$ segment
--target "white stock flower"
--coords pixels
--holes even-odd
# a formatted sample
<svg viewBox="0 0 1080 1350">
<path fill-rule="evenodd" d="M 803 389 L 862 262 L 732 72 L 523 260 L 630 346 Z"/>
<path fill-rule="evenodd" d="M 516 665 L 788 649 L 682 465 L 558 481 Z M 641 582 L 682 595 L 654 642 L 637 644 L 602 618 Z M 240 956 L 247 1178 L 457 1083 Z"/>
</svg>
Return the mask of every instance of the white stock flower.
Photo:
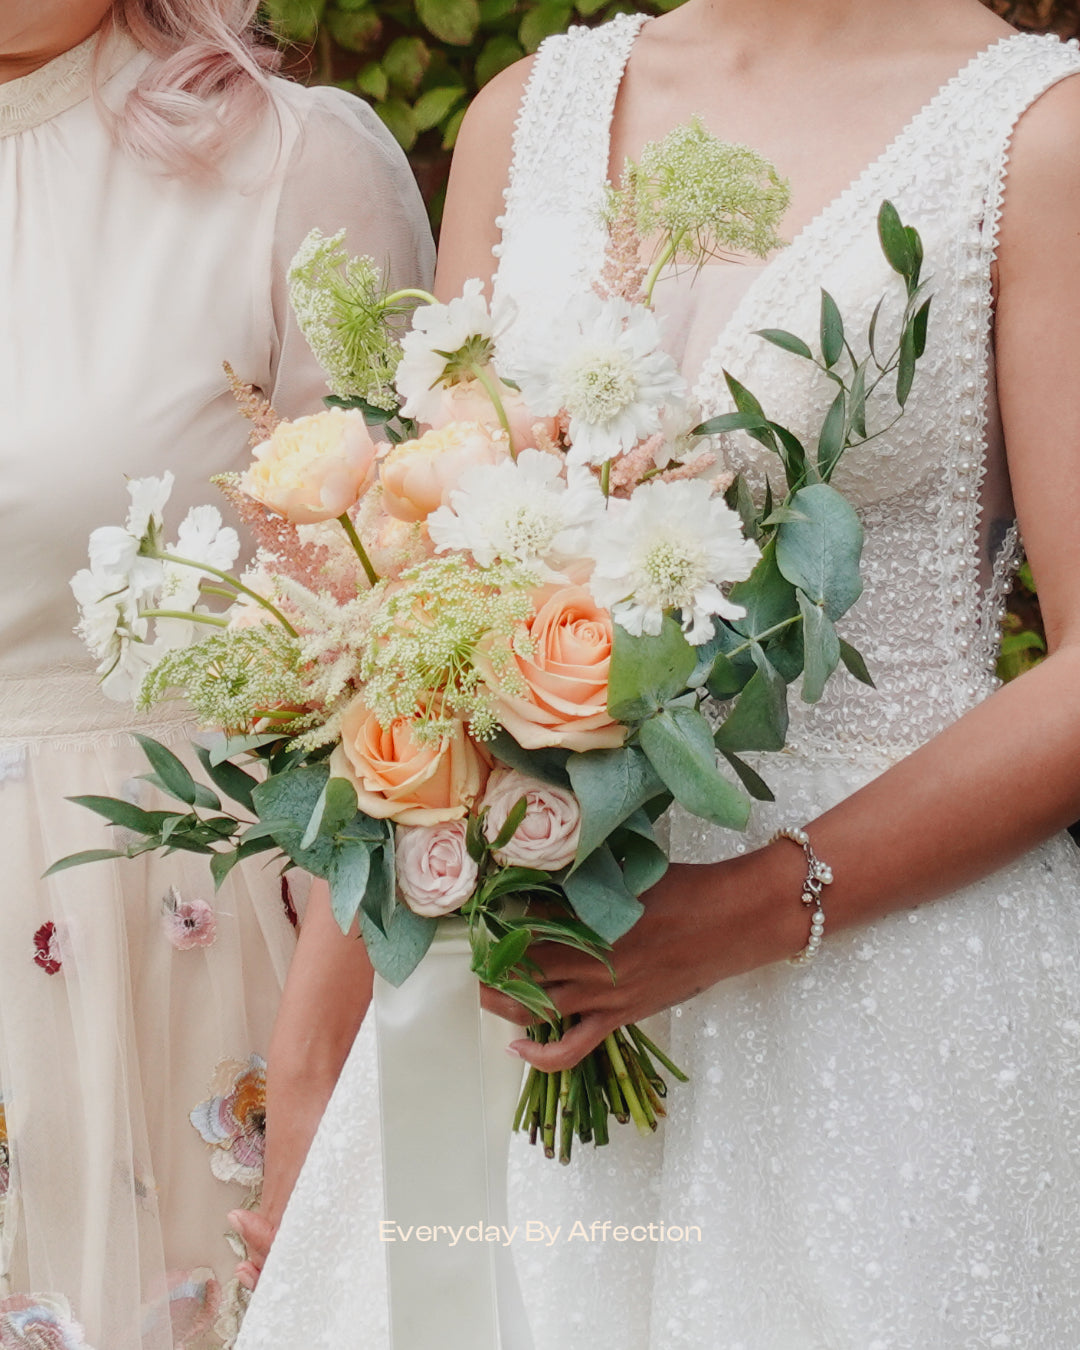
<svg viewBox="0 0 1080 1350">
<path fill-rule="evenodd" d="M 174 484 L 174 475 L 167 470 L 160 479 L 151 477 L 128 480 L 128 491 L 131 501 L 126 523 L 126 531 L 141 541 L 152 529 L 161 530 L 163 514 Z"/>
<path fill-rule="evenodd" d="M 519 562 L 546 580 L 556 577 L 550 568 L 579 557 L 587 550 L 588 538 L 603 514 L 604 498 L 591 474 L 572 471 L 569 483 L 562 479 L 563 464 L 556 456 L 528 448 L 517 459 L 471 468 L 462 475 L 459 487 L 450 492 L 450 503 L 428 516 L 428 529 L 437 551 L 462 550 L 469 552 L 478 564 L 486 568 L 498 559 Z"/>
<path fill-rule="evenodd" d="M 137 691 L 147 670 L 162 655 L 156 645 L 148 643 L 149 622 L 140 616 L 136 597 L 126 585 L 88 569 L 82 569 L 71 580 L 70 585 L 80 610 L 80 618 L 76 631 L 93 657 L 98 661 L 97 673 L 101 676 L 103 690 L 107 696 L 121 702 L 129 700 Z"/>
<path fill-rule="evenodd" d="M 630 450 L 641 441 L 661 431 L 663 411 L 682 400 L 687 386 L 673 359 L 661 347 L 660 322 L 650 310 L 617 297 L 604 299 L 592 294 L 583 296 L 550 330 L 546 351 L 541 349 L 527 367 L 512 373 L 529 407 L 542 417 L 564 411 L 569 415 L 570 462 L 598 464 Z"/>
<path fill-rule="evenodd" d="M 396 391 L 405 400 L 401 413 L 426 424 L 433 424 L 443 406 L 442 388 L 475 375 L 473 366 L 486 367 L 494 357 L 496 336 L 501 325 L 489 310 L 481 281 L 472 278 L 465 283 L 462 294 L 446 304 L 422 305 L 412 315 L 412 329 L 402 340 L 402 357 L 395 376 Z"/>
<path fill-rule="evenodd" d="M 205 564 L 220 571 L 229 571 L 239 554 L 239 539 L 235 530 L 223 525 L 221 514 L 214 506 L 203 505 L 191 508 L 179 527 L 175 544 L 167 546 L 165 552 L 190 561 Z M 192 610 L 198 601 L 201 583 L 206 575 L 195 568 L 165 561 L 161 598 L 161 608 Z"/>
<path fill-rule="evenodd" d="M 713 617 L 739 618 L 746 612 L 725 597 L 720 586 L 749 577 L 760 555 L 757 545 L 743 537 L 740 517 L 702 480 L 670 482 L 655 481 L 637 489 L 628 501 L 612 504 L 589 549 L 596 565 L 589 585 L 596 602 L 610 609 L 616 622 L 632 635 L 659 634 L 665 610 L 680 609 L 688 641 L 695 646 L 707 641 L 714 633 Z"/>
</svg>

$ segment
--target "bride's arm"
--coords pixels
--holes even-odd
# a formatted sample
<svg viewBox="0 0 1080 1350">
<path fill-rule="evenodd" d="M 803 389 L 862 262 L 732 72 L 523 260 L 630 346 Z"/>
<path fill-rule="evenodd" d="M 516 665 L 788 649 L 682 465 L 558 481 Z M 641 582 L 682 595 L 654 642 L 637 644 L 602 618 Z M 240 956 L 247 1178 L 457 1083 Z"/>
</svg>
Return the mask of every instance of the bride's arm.
<svg viewBox="0 0 1080 1350">
<path fill-rule="evenodd" d="M 373 974 L 364 943 L 353 932 L 344 936 L 332 914 L 325 882 L 314 882 L 283 993 L 269 1047 L 267 1078 L 267 1133 L 263 1191 L 257 1211 L 235 1210 L 229 1217 L 247 1245 L 249 1258 L 237 1270 L 243 1283 L 253 1288 L 323 1113 L 371 1001 Z"/>
<path fill-rule="evenodd" d="M 832 866 L 836 881 L 827 889 L 828 933 L 942 896 L 1005 865 L 1080 816 L 1080 336 L 1080 79 L 1072 78 L 1055 87 L 1022 120 L 1015 139 L 999 258 L 995 339 L 998 383 L 1015 504 L 1042 601 L 1050 654 L 1044 663 L 1000 690 L 912 755 L 809 825 L 815 852 Z M 614 987 L 601 964 L 560 948 L 544 954 L 544 967 L 559 1008 L 582 1019 L 558 1046 L 516 1042 L 525 1058 L 550 1070 L 573 1063 L 615 1027 L 682 1001 L 719 980 L 790 956 L 806 945 L 809 923 L 798 898 L 806 866 L 800 849 L 785 840 L 712 866 L 674 866 L 647 899 L 646 914 L 614 950 L 618 980 Z M 516 1020 L 524 1020 L 520 1006 L 487 991 L 487 1005 Z"/>
</svg>

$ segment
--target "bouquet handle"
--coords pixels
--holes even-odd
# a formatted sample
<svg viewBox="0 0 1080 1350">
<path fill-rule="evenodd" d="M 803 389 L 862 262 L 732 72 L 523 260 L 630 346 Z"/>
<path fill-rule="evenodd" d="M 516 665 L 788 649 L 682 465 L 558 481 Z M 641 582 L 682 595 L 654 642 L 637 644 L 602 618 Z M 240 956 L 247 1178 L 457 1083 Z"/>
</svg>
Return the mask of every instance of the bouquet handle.
<svg viewBox="0 0 1080 1350">
<path fill-rule="evenodd" d="M 397 988 L 376 976 L 375 995 L 384 1179 L 384 1220 L 381 1234 L 386 1249 L 392 1350 L 532 1350 L 532 1341 L 516 1276 L 507 1225 L 506 1172 L 513 1114 L 520 1087 L 522 1066 L 504 1051 L 519 1030 L 480 1009 L 478 981 L 470 969 L 471 952 L 463 920 L 444 919 L 425 958 L 403 985 Z"/>
</svg>

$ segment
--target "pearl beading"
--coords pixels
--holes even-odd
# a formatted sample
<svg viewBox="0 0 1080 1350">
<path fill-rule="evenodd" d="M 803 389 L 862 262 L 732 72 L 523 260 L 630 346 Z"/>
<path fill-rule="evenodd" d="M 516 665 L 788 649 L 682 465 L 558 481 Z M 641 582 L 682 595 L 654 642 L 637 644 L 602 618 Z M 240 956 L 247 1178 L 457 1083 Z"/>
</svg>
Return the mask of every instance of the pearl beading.
<svg viewBox="0 0 1080 1350">
<path fill-rule="evenodd" d="M 831 867 L 818 858 L 804 829 L 797 827 L 783 827 L 775 832 L 770 842 L 786 839 L 797 844 L 802 849 L 807 861 L 807 873 L 800 896 L 801 903 L 812 911 L 810 935 L 806 947 L 795 957 L 790 958 L 790 964 L 798 966 L 809 964 L 816 956 L 822 945 L 825 925 L 825 914 L 822 902 L 823 888 L 832 883 L 834 879 Z"/>
</svg>

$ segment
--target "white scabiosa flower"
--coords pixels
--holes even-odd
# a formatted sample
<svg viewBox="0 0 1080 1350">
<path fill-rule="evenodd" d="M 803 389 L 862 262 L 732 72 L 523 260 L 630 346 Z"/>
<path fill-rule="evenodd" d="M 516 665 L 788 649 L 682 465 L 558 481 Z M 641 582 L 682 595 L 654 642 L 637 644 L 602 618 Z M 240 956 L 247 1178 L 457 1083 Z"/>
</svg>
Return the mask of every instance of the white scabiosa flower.
<svg viewBox="0 0 1080 1350">
<path fill-rule="evenodd" d="M 570 462 L 599 464 L 629 451 L 641 441 L 661 431 L 664 411 L 681 402 L 687 386 L 672 357 L 661 349 L 661 326 L 653 311 L 617 297 L 603 299 L 591 294 L 582 297 L 551 331 L 545 348 L 530 357 L 529 369 L 511 372 L 529 407 L 542 417 L 564 411 L 569 415 Z"/>
<path fill-rule="evenodd" d="M 401 413 L 426 424 L 434 424 L 444 406 L 443 389 L 466 379 L 475 378 L 477 369 L 489 366 L 495 354 L 495 342 L 502 323 L 490 311 L 479 279 L 471 279 L 465 282 L 462 295 L 445 304 L 422 305 L 414 311 L 411 330 L 402 340 L 402 356 L 395 378 L 397 392 L 405 401 Z"/>
<path fill-rule="evenodd" d="M 127 486 L 131 503 L 125 526 L 128 533 L 140 540 L 161 531 L 163 523 L 163 514 L 174 484 L 174 475 L 167 470 L 161 478 L 149 477 L 129 480 Z"/>
<path fill-rule="evenodd" d="M 140 616 L 138 602 L 131 589 L 120 582 L 89 569 L 83 569 L 72 578 L 70 585 L 80 610 L 80 617 L 76 632 L 98 663 L 97 670 L 104 694 L 120 703 L 132 699 L 137 692 L 148 669 L 161 656 L 161 651 L 148 641 L 149 622 Z"/>
<path fill-rule="evenodd" d="M 239 539 L 235 530 L 223 525 L 220 513 L 215 507 L 204 505 L 191 508 L 179 528 L 176 543 L 166 547 L 165 552 L 185 560 L 184 564 L 165 561 L 157 605 L 162 610 L 196 613 L 201 594 L 201 586 L 207 575 L 187 563 L 201 563 L 220 571 L 229 571 L 239 554 Z M 158 618 L 156 632 L 159 645 L 170 648 L 190 645 L 196 639 L 200 625 L 194 620 L 186 622 L 177 618 Z"/>
<path fill-rule="evenodd" d="M 484 568 L 498 560 L 515 561 L 544 579 L 554 579 L 553 568 L 585 554 L 588 540 L 603 515 L 604 498 L 591 474 L 572 471 L 569 483 L 562 478 L 563 464 L 556 456 L 528 448 L 517 459 L 468 469 L 450 495 L 450 503 L 428 516 L 428 529 L 437 551 L 459 550 L 467 552 Z"/>
<path fill-rule="evenodd" d="M 734 620 L 746 612 L 723 595 L 722 585 L 748 578 L 760 555 L 757 545 L 743 537 L 740 517 L 701 481 L 655 482 L 640 487 L 628 501 L 613 503 L 589 548 L 596 565 L 589 585 L 596 602 L 610 609 L 616 622 L 632 635 L 659 634 L 665 611 L 680 610 L 688 642 L 697 646 L 713 636 L 715 615 Z"/>
</svg>

